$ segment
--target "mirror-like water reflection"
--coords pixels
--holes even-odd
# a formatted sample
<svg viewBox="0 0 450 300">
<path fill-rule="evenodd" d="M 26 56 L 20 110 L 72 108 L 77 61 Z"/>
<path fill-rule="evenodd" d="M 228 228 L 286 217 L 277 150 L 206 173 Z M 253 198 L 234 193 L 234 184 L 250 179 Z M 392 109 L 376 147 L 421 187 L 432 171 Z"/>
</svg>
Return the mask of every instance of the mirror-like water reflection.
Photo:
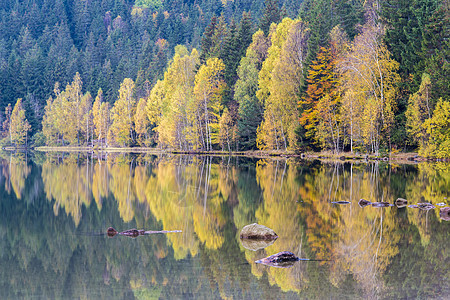
<svg viewBox="0 0 450 300">
<path fill-rule="evenodd" d="M 400 165 L 381 163 L 329 163 L 262 159 L 177 156 L 138 156 L 117 154 L 99 158 L 78 154 L 2 154 L 0 183 L 0 298 L 137 298 L 194 298 L 277 299 L 305 297 L 310 298 L 439 298 L 449 294 L 449 223 L 439 212 L 440 208 L 450 206 L 450 164 L 441 163 L 412 165 Z M 265 245 L 250 245 L 239 240 L 239 229 L 254 222 L 270 227 L 279 235 L 278 239 Z M 254 261 L 281 251 L 291 251 L 300 257 L 325 261 L 300 261 L 287 268 L 271 268 Z M 359 199 L 393 203 L 399 197 L 407 199 L 409 204 L 429 202 L 435 205 L 436 209 L 426 210 L 410 208 L 358 206 Z M 179 233 L 154 234 L 132 238 L 122 236 L 108 237 L 104 234 L 110 225 L 120 231 L 132 228 L 151 230 L 183 230 Z M 339 205 L 339 201 L 351 202 Z"/>
</svg>

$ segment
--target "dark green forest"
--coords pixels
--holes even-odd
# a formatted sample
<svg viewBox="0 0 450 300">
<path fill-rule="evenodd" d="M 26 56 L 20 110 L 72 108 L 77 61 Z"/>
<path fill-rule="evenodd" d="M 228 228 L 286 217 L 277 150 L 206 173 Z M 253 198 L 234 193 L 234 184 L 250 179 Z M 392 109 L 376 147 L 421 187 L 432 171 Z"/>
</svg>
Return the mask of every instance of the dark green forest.
<svg viewBox="0 0 450 300">
<path fill-rule="evenodd" d="M 5 0 L 0 5 L 0 106 L 6 112 L 0 115 L 4 140 L 13 145 L 26 143 L 29 138 L 37 145 L 75 145 L 158 146 L 165 148 L 188 150 L 292 150 L 296 151 L 321 150 L 381 153 L 386 152 L 418 150 L 423 156 L 450 157 L 449 0 L 373 0 L 369 1 L 347 0 L 184 1 L 132 0 Z M 127 105 L 129 120 L 119 120 Z M 63 130 L 58 115 L 70 129 Z"/>
</svg>

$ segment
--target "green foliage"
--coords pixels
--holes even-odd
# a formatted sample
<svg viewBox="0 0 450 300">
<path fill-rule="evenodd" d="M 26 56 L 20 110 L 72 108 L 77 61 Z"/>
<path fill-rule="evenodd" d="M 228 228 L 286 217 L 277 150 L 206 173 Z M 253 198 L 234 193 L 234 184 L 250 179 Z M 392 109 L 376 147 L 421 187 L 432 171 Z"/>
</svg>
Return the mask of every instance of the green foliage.
<svg viewBox="0 0 450 300">
<path fill-rule="evenodd" d="M 31 141 L 32 145 L 35 147 L 45 146 L 46 144 L 46 138 L 42 131 L 38 131 L 40 132 L 37 132 L 32 136 Z"/>
<path fill-rule="evenodd" d="M 250 47 L 247 51 L 247 55 L 241 59 L 241 62 L 238 68 L 238 79 L 235 86 L 234 100 L 239 104 L 239 118 L 238 122 L 239 142 L 240 147 L 244 150 L 256 148 L 256 131 L 262 120 L 263 112 L 263 108 L 256 96 L 256 92 L 258 88 L 258 58 L 256 52 Z M 255 42 L 256 40 L 257 33 L 255 34 Z M 262 30 L 258 32 L 262 35 Z"/>
<path fill-rule="evenodd" d="M 136 0 L 135 2 L 135 6 L 139 7 L 148 8 L 152 10 L 158 10 L 162 5 L 162 0 Z"/>
</svg>

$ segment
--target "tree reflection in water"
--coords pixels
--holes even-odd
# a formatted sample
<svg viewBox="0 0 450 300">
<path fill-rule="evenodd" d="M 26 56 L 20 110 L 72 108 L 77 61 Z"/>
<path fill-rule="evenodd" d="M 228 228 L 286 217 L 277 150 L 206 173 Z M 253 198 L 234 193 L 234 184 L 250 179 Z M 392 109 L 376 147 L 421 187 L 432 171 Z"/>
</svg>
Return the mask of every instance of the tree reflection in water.
<svg viewBox="0 0 450 300">
<path fill-rule="evenodd" d="M 359 296 L 369 298 L 412 297 L 439 297 L 449 291 L 447 262 L 450 256 L 447 244 L 449 223 L 439 218 L 439 208 L 426 211 L 410 208 L 359 206 L 358 201 L 363 198 L 373 202 L 394 202 L 399 197 L 408 199 L 408 203 L 428 202 L 449 205 L 450 165 L 444 163 L 409 165 L 374 163 L 352 163 L 300 162 L 282 159 L 256 159 L 198 156 L 164 156 L 109 154 L 106 159 L 77 153 L 24 156 L 3 154 L 1 180 L 0 226 L 1 274 L 2 298 L 38 295 L 52 298 L 92 296 L 94 291 L 104 297 L 121 298 L 131 293 L 134 297 L 159 297 L 286 298 L 302 296 L 310 298 Z M 248 250 L 238 241 L 241 227 L 254 222 L 273 228 L 280 238 L 276 242 L 256 251 Z M 103 232 L 110 226 L 123 229 L 140 228 L 148 230 L 182 230 L 182 233 L 145 236 L 138 239 L 110 239 L 86 233 Z M 299 257 L 326 261 L 297 262 L 289 269 L 273 268 L 253 263 L 257 260 L 282 251 L 290 251 Z"/>
</svg>

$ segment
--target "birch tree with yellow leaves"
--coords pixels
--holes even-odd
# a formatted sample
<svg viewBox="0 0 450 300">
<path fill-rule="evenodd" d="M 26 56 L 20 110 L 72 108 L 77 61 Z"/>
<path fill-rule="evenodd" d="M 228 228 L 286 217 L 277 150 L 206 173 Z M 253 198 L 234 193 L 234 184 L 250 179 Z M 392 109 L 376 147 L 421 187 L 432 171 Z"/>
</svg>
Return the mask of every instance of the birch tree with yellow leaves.
<svg viewBox="0 0 450 300">
<path fill-rule="evenodd" d="M 134 122 L 133 118 L 135 113 L 136 102 L 133 96 L 134 83 L 132 79 L 128 78 L 125 78 L 121 85 L 119 92 L 119 99 L 115 102 L 114 106 L 111 111 L 112 117 L 112 124 L 109 131 L 109 140 L 113 140 L 117 143 L 121 145 L 130 145 L 135 142 L 134 129 Z"/>
<path fill-rule="evenodd" d="M 295 130 L 298 122 L 298 115 L 297 104 L 301 86 L 304 80 L 304 63 L 308 46 L 308 40 L 310 33 L 305 23 L 298 19 L 294 20 L 285 17 L 281 23 L 271 29 L 272 34 L 271 39 L 271 45 L 268 51 L 268 55 L 259 74 L 259 89 L 256 94 L 258 98 L 264 106 L 264 119 L 258 130 L 257 143 L 259 148 L 276 149 L 278 150 L 283 149 L 293 148 L 295 144 L 296 138 Z"/>
<path fill-rule="evenodd" d="M 156 83 L 151 92 L 147 101 L 146 111 L 150 123 L 157 135 L 159 145 L 162 147 L 169 147 L 178 149 L 189 150 L 196 147 L 198 136 L 193 124 L 194 120 L 189 109 L 194 101 L 195 70 L 199 62 L 199 55 L 197 50 L 193 49 L 190 55 L 185 46 L 177 46 L 175 49 L 175 54 L 172 61 L 164 75 L 164 79 Z"/>
<path fill-rule="evenodd" d="M 213 146 L 219 145 L 219 128 L 220 114 L 222 110 L 222 99 L 226 86 L 223 76 L 225 68 L 225 66 L 221 59 L 215 58 L 211 58 L 207 60 L 206 65 L 202 65 L 195 77 L 195 85 L 194 89 L 195 101 L 195 105 L 193 109 L 195 112 L 195 124 L 200 137 L 200 148 L 207 151 L 213 150 Z"/>
<path fill-rule="evenodd" d="M 399 64 L 391 58 L 390 54 L 382 40 L 383 32 L 382 26 L 370 20 L 363 26 L 362 33 L 356 36 L 348 52 L 343 56 L 338 65 L 341 75 L 342 84 L 344 91 L 343 103 L 341 114 L 348 130 L 351 151 L 353 152 L 356 144 L 366 151 L 378 154 L 384 141 L 386 147 L 390 146 L 390 132 L 394 122 L 394 112 L 396 108 L 396 85 L 400 78 L 397 72 Z"/>
</svg>

